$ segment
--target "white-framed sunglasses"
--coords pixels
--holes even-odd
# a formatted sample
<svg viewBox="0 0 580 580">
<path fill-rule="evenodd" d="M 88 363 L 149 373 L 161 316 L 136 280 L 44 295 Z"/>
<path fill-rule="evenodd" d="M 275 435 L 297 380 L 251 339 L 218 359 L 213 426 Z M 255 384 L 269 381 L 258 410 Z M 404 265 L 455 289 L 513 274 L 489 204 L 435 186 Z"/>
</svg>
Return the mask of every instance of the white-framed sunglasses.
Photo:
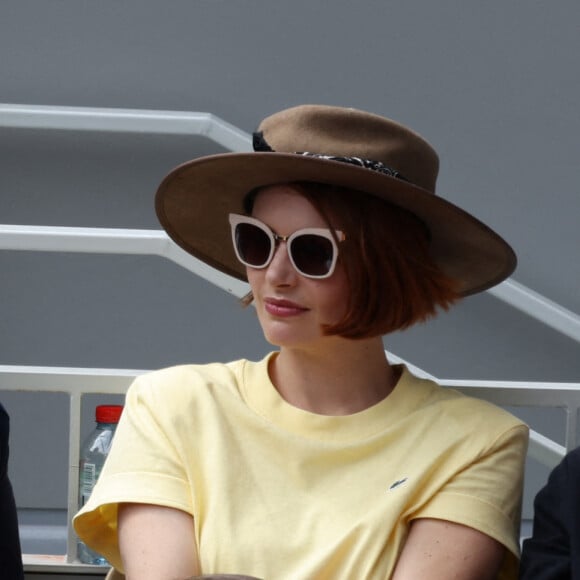
<svg viewBox="0 0 580 580">
<path fill-rule="evenodd" d="M 276 247 L 280 241 L 286 242 L 288 256 L 295 270 L 304 277 L 316 279 L 322 279 L 330 277 L 333 273 L 337 262 L 339 252 L 337 242 L 345 241 L 346 237 L 342 231 L 322 228 L 307 228 L 298 230 L 288 236 L 281 236 L 275 233 L 264 223 L 253 217 L 230 213 L 229 218 L 231 228 L 233 245 L 238 260 L 243 264 L 250 267 L 260 269 L 267 267 L 270 263 L 274 255 Z"/>
</svg>

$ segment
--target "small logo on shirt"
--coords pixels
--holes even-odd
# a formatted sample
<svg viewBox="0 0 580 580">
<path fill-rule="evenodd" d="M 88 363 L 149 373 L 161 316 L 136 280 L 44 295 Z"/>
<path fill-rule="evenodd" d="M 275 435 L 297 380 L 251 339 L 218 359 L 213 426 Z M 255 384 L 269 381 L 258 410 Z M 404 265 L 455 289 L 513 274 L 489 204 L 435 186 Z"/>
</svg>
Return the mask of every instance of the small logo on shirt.
<svg viewBox="0 0 580 580">
<path fill-rule="evenodd" d="M 404 477 L 404 478 L 398 480 L 392 483 L 388 489 L 388 491 L 393 491 L 406 483 L 408 479 L 408 477 Z"/>
</svg>

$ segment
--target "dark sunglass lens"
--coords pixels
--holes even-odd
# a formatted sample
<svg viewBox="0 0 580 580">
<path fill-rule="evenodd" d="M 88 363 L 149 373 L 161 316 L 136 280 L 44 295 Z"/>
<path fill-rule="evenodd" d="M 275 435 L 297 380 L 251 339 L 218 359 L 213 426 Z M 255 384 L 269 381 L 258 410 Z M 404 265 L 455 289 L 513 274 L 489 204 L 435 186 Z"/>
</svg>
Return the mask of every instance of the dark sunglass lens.
<svg viewBox="0 0 580 580">
<path fill-rule="evenodd" d="M 333 246 L 329 239 L 313 234 L 305 234 L 299 236 L 292 241 L 291 250 L 294 262 L 299 270 L 305 274 L 313 276 L 322 276 L 327 274 L 331 267 L 333 259 Z"/>
<path fill-rule="evenodd" d="M 265 232 L 254 225 L 245 223 L 241 223 L 236 226 L 235 236 L 237 248 L 242 260 L 251 266 L 259 267 L 264 266 L 269 256 L 271 243 L 269 238 Z"/>
</svg>

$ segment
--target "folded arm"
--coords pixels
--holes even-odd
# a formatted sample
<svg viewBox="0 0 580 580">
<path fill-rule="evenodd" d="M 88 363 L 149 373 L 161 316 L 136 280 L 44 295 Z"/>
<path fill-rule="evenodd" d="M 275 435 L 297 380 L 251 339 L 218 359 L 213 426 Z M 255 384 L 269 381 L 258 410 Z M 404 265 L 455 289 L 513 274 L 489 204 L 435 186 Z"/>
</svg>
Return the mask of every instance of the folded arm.
<svg viewBox="0 0 580 580">
<path fill-rule="evenodd" d="M 501 544 L 490 537 L 472 528 L 443 520 L 431 519 L 417 519 L 411 525 L 410 532 L 396 567 L 392 580 L 415 580 L 419 578 L 426 580 L 492 580 L 496 578 L 502 563 L 505 549 Z"/>
<path fill-rule="evenodd" d="M 191 515 L 183 511 L 161 506 L 128 503 L 119 505 L 118 516 L 118 527 L 119 547 L 127 580 L 159 580 L 181 578 L 186 578 L 200 573 L 194 529 L 194 522 Z"/>
</svg>

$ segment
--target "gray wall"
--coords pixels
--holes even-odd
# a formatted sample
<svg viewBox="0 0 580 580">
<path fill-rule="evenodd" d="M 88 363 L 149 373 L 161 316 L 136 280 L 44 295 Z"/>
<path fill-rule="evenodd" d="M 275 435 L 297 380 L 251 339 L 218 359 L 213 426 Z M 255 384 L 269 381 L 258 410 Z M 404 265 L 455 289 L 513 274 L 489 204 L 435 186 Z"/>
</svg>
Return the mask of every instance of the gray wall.
<svg viewBox="0 0 580 580">
<path fill-rule="evenodd" d="M 169 3 L 140 0 L 115 2 L 6 0 L 0 4 L 0 102 L 13 103 L 206 111 L 250 132 L 265 114 L 304 101 L 355 106 L 393 117 L 419 130 L 435 145 L 443 159 L 438 193 L 471 211 L 502 233 L 514 246 L 521 261 L 513 278 L 575 312 L 580 312 L 579 217 L 580 75 L 577 60 L 580 49 L 580 4 L 574 0 L 554 2 L 476 2 L 412 0 L 259 2 L 255 0 L 175 0 Z M 59 255 L 0 251 L 0 364 L 111 367 L 147 369 L 180 362 L 260 357 L 267 349 L 251 310 L 242 310 L 233 298 L 159 258 Z M 218 148 L 197 138 L 102 135 L 0 129 L 0 223 L 19 224 L 157 228 L 151 198 L 158 182 L 178 162 Z M 437 376 L 448 378 L 580 381 L 579 345 L 514 311 L 488 294 L 471 298 L 434 322 L 385 339 L 387 348 Z M 13 421 L 11 469 L 20 508 L 63 508 L 65 495 L 66 403 L 58 397 L 0 393 Z M 525 418 L 559 439 L 559 418 L 524 413 Z M 532 464 L 528 499 L 545 477 L 546 471 Z M 85 429 L 90 428 L 92 400 L 85 411 Z"/>
</svg>

